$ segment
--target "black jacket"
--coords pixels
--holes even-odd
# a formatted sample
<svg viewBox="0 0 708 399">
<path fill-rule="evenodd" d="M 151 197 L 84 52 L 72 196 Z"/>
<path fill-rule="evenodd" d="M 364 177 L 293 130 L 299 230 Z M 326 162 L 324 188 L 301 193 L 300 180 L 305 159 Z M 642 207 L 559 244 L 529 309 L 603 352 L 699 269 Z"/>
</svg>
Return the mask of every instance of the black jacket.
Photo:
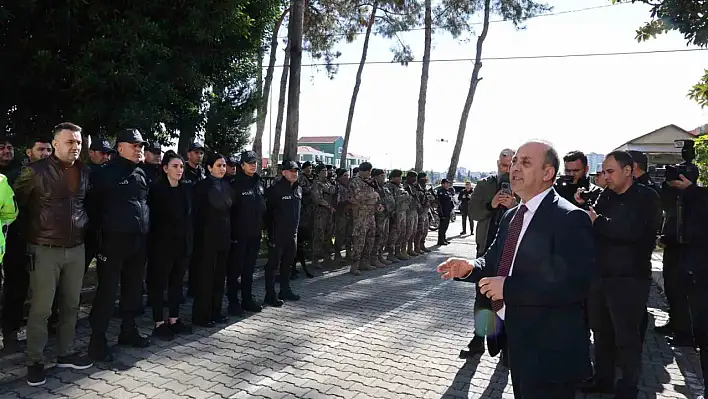
<svg viewBox="0 0 708 399">
<path fill-rule="evenodd" d="M 156 181 L 160 173 L 161 164 L 153 164 L 143 163 L 139 165 L 144 172 L 148 181 L 148 185 L 150 185 Z"/>
<path fill-rule="evenodd" d="M 690 216 L 686 221 L 685 232 L 686 244 L 683 262 L 684 268 L 700 276 L 702 280 L 708 279 L 708 245 L 705 244 L 708 236 L 708 188 L 704 187 L 697 187 L 695 184 L 688 187 L 684 192 L 684 201 L 686 209 L 686 214 Z"/>
<path fill-rule="evenodd" d="M 301 203 L 302 199 L 302 189 L 297 182 L 291 185 L 286 179 L 281 179 L 268 188 L 265 192 L 266 202 L 267 207 L 266 214 L 266 225 L 268 233 L 269 241 L 288 240 L 296 236 L 299 224 Z"/>
<path fill-rule="evenodd" d="M 189 163 L 185 162 L 185 167 L 183 176 L 180 183 L 193 186 L 200 181 L 205 180 L 206 176 L 205 168 L 199 165 L 195 168 L 191 167 Z"/>
<path fill-rule="evenodd" d="M 176 250 L 175 246 L 181 243 L 184 247 L 183 252 L 185 256 L 190 256 L 193 248 L 193 229 L 192 198 L 189 191 L 185 185 L 181 184 L 173 188 L 165 178 L 160 178 L 151 185 L 148 196 L 148 204 L 151 210 L 150 231 L 150 241 L 158 252 L 162 250 Z"/>
<path fill-rule="evenodd" d="M 10 162 L 5 166 L 0 166 L 0 173 L 6 176 L 8 180 L 8 184 L 12 187 L 14 186 L 14 183 L 20 173 L 22 168 L 22 164 L 15 160 Z"/>
<path fill-rule="evenodd" d="M 458 196 L 458 200 L 460 204 L 459 208 L 462 214 L 468 214 L 469 206 L 469 202 L 471 198 L 473 193 L 473 189 L 468 190 L 464 189 L 459 192 Z"/>
<path fill-rule="evenodd" d="M 661 223 L 661 210 L 659 197 L 655 191 L 643 185 L 634 183 L 624 194 L 618 194 L 608 189 L 603 191 L 594 208 L 598 215 L 593 227 L 596 241 L 596 255 L 597 267 L 601 277 L 629 277 L 645 279 L 651 277 L 651 257 L 655 244 L 657 231 Z"/>
<path fill-rule="evenodd" d="M 245 238 L 259 238 L 264 227 L 264 217 L 266 208 L 263 188 L 260 182 L 260 176 L 256 174 L 250 177 L 243 172 L 239 172 L 233 178 L 231 185 L 234 197 L 231 212 L 231 233 L 232 239 Z"/>
<path fill-rule="evenodd" d="M 440 216 L 449 218 L 451 214 L 454 210 L 454 204 L 451 196 L 449 191 L 444 189 L 445 188 L 440 187 L 437 191 L 436 195 L 439 205 L 438 211 Z"/>
<path fill-rule="evenodd" d="M 231 232 L 231 208 L 233 200 L 232 190 L 229 184 L 222 179 L 216 179 L 210 175 L 205 179 L 198 182 L 194 187 L 193 209 L 195 242 L 195 250 L 200 251 L 207 250 L 223 251 L 229 249 L 231 240 L 230 236 Z"/>
<path fill-rule="evenodd" d="M 144 171 L 134 163 L 121 157 L 117 157 L 106 163 L 103 167 L 94 169 L 91 175 L 89 189 L 87 195 L 87 209 L 89 213 L 89 218 L 101 232 L 116 233 L 147 234 L 149 229 L 149 209 L 147 205 L 148 184 Z"/>
</svg>

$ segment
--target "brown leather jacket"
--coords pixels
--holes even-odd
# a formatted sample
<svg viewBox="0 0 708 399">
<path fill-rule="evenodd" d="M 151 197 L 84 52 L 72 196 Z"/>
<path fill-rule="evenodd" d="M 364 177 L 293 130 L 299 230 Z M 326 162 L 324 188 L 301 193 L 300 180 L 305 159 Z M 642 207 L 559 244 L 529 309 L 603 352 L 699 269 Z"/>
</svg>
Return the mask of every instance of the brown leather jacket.
<svg viewBox="0 0 708 399">
<path fill-rule="evenodd" d="M 33 163 L 23 168 L 14 185 L 15 196 L 20 207 L 20 212 L 26 212 L 27 231 L 26 238 L 29 243 L 34 244 L 64 247 L 70 248 L 82 244 L 84 240 L 84 231 L 88 218 L 84 205 L 84 201 L 88 186 L 90 169 L 78 160 L 75 165 L 80 170 L 80 179 L 78 187 L 75 192 L 71 192 L 63 167 L 57 158 L 53 156 Z"/>
</svg>

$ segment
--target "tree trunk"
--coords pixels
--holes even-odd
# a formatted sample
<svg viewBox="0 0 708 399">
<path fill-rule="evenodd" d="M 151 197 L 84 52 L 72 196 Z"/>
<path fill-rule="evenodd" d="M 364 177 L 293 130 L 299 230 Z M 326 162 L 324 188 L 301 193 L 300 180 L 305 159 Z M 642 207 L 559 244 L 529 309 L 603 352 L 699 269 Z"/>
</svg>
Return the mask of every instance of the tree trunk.
<svg viewBox="0 0 708 399">
<path fill-rule="evenodd" d="M 256 89 L 257 105 L 254 111 L 256 124 L 257 128 L 260 120 L 265 120 L 265 115 L 263 115 L 263 109 L 262 105 L 263 99 L 263 72 L 262 68 L 264 57 L 264 52 L 262 48 L 258 52 L 258 56 L 257 60 L 258 66 L 258 70 L 256 79 L 257 91 Z M 253 146 L 256 147 L 256 139 L 258 139 L 258 147 L 262 146 L 262 138 L 255 137 L 254 140 Z M 258 166 L 256 170 L 261 170 Z"/>
<path fill-rule="evenodd" d="M 425 117 L 430 62 L 431 50 L 432 24 L 431 0 L 425 0 L 425 29 L 424 50 L 421 79 L 418 103 L 418 112 L 416 134 L 416 150 L 415 171 L 422 171 L 424 164 L 424 139 Z"/>
<path fill-rule="evenodd" d="M 291 0 L 291 11 L 290 20 L 288 28 L 288 40 L 291 58 L 289 68 L 289 76 L 287 112 L 284 152 L 284 159 L 297 160 L 297 144 L 299 133 L 299 119 L 300 91 L 302 51 L 304 8 L 305 0 Z"/>
<path fill-rule="evenodd" d="M 480 80 L 479 75 L 482 65 L 481 61 L 483 44 L 488 32 L 491 7 L 491 0 L 485 0 L 484 7 L 484 11 L 483 28 L 481 33 L 477 40 L 476 49 L 475 63 L 467 96 L 463 109 L 457 135 L 456 141 L 447 175 L 447 179 L 451 181 L 455 178 L 461 150 L 464 139 L 469 114 L 473 101 L 477 86 Z"/>
<path fill-rule="evenodd" d="M 274 137 L 272 147 L 272 151 L 270 163 L 273 174 L 275 175 L 277 168 L 279 152 L 280 152 L 280 142 L 282 130 L 282 125 L 284 116 L 286 97 L 286 92 L 288 80 L 290 57 L 289 46 L 287 46 L 285 50 L 285 59 L 280 81 L 278 107 Z"/>
<path fill-rule="evenodd" d="M 272 34 L 270 44 L 269 62 L 265 77 L 259 105 L 258 118 L 256 124 L 256 132 L 253 144 L 253 151 L 261 157 L 263 156 L 262 145 L 262 139 L 264 131 L 266 118 L 268 111 L 268 104 L 274 72 L 274 69 L 277 56 L 278 42 L 278 35 L 283 21 L 289 10 L 285 9 L 278 18 L 275 23 Z M 259 174 L 263 163 L 259 162 L 257 168 Z"/>
<path fill-rule="evenodd" d="M 358 93 L 360 89 L 363 70 L 367 56 L 370 37 L 375 20 L 376 13 L 378 9 L 378 3 L 374 2 L 372 8 L 365 35 L 361 59 L 356 76 L 355 84 L 351 98 L 348 115 L 348 119 L 346 124 L 344 140 L 340 156 L 340 168 L 346 168 L 346 162 L 348 151 L 348 147 L 354 114 Z"/>
</svg>

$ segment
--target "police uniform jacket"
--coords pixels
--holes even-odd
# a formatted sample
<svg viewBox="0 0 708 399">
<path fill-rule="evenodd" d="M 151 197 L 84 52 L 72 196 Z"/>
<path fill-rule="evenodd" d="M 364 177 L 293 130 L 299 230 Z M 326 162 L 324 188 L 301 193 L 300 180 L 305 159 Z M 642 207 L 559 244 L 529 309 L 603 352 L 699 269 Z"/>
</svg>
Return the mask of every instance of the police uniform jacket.
<svg viewBox="0 0 708 399">
<path fill-rule="evenodd" d="M 256 238 L 260 237 L 264 226 L 264 219 L 266 208 L 264 192 L 259 175 L 249 176 L 243 172 L 239 172 L 235 175 L 231 185 L 233 192 L 233 203 L 231 211 L 231 223 L 232 239 L 245 238 Z"/>
<path fill-rule="evenodd" d="M 266 214 L 266 224 L 269 240 L 273 242 L 292 240 L 297 234 L 300 218 L 300 213 L 302 197 L 302 189 L 297 182 L 291 185 L 286 179 L 281 179 L 268 188 L 265 193 L 267 209 Z"/>
</svg>

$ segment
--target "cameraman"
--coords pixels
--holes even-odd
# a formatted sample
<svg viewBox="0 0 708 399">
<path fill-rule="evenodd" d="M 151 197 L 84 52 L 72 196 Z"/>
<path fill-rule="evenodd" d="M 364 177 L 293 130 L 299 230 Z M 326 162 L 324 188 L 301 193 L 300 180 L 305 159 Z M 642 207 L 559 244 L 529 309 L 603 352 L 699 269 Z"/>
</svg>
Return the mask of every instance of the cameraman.
<svg viewBox="0 0 708 399">
<path fill-rule="evenodd" d="M 698 187 L 681 173 L 678 180 L 673 180 L 666 183 L 671 187 L 682 192 L 686 213 L 692 216 L 686 219 L 683 251 L 680 255 L 680 270 L 682 287 L 688 298 L 689 319 L 692 329 L 692 337 L 699 349 L 701 367 L 704 381 L 704 397 L 708 399 L 708 390 L 705 385 L 708 380 L 708 290 L 708 249 L 705 244 L 705 238 L 708 234 L 708 188 Z"/>
<path fill-rule="evenodd" d="M 601 189 L 590 182 L 588 175 L 589 169 L 587 156 L 582 151 L 572 151 L 563 156 L 565 175 L 558 178 L 554 186 L 557 193 L 562 197 L 578 207 L 582 207 L 575 197 L 575 193 L 584 193 L 579 195 L 583 198 L 583 204 L 588 203 L 594 203 L 600 194 Z"/>
<path fill-rule="evenodd" d="M 655 236 L 661 222 L 661 209 L 658 195 L 648 187 L 636 183 L 632 175 L 633 161 L 630 155 L 623 151 L 614 151 L 607 155 L 603 163 L 603 173 L 606 179 L 607 186 L 598 199 L 594 207 L 590 207 L 588 212 L 594 224 L 597 254 L 596 259 L 598 275 L 592 285 L 588 303 L 589 321 L 595 337 L 595 374 L 591 384 L 585 388 L 588 393 L 613 393 L 615 386 L 615 364 L 622 369 L 622 377 L 617 383 L 615 399 L 637 398 L 637 385 L 641 370 L 642 336 L 641 331 L 651 284 L 651 257 L 655 244 Z"/>
</svg>

